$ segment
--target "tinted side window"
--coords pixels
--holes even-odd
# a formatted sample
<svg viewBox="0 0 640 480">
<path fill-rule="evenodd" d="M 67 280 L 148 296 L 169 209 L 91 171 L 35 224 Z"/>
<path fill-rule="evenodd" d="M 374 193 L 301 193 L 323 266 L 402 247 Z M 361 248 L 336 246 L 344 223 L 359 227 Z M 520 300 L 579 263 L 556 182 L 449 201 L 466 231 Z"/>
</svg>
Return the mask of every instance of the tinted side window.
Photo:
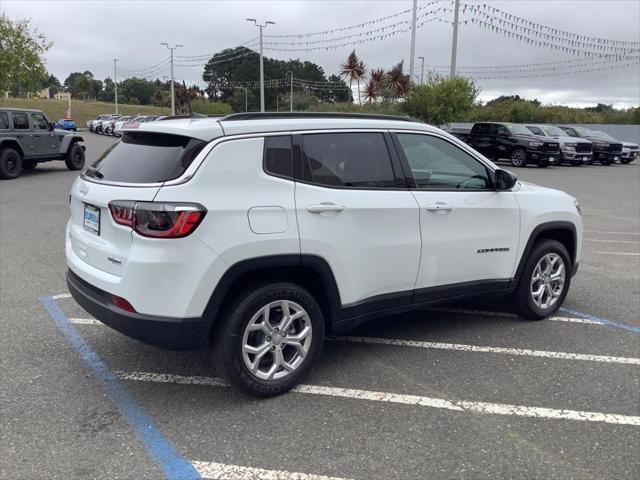
<svg viewBox="0 0 640 480">
<path fill-rule="evenodd" d="M 569 136 L 573 137 L 577 137 L 579 136 L 576 131 L 572 128 L 566 127 L 562 127 L 562 128 Z"/>
<path fill-rule="evenodd" d="M 273 136 L 265 137 L 264 148 L 264 167 L 266 172 L 273 175 L 289 178 L 293 178 L 293 166 L 292 155 L 291 136 L 288 135 L 284 136 Z"/>
<path fill-rule="evenodd" d="M 544 136 L 545 135 L 543 131 L 539 127 L 531 126 L 527 126 L 526 128 L 536 135 L 540 135 Z"/>
<path fill-rule="evenodd" d="M 9 129 L 9 118 L 7 112 L 0 112 L 0 129 Z"/>
<path fill-rule="evenodd" d="M 480 134 L 485 135 L 490 134 L 490 125 L 486 124 L 475 124 L 473 128 L 471 133 L 476 134 Z"/>
<path fill-rule="evenodd" d="M 12 112 L 12 118 L 14 129 L 23 129 L 27 130 L 29 129 L 29 125 L 27 115 L 24 113 L 18 113 L 14 112 L 13 114 Z"/>
<path fill-rule="evenodd" d="M 495 125 L 494 128 L 494 134 L 499 135 L 503 135 L 508 136 L 509 134 L 507 128 L 502 125 Z"/>
<path fill-rule="evenodd" d="M 419 134 L 407 134 L 399 133 L 397 136 L 418 188 L 435 190 L 440 189 L 448 190 L 455 189 L 489 189 L 491 185 L 485 166 L 455 145 L 437 137 Z"/>
<path fill-rule="evenodd" d="M 48 130 L 49 124 L 48 126 L 48 122 L 46 119 L 43 114 L 41 114 L 35 113 L 31 115 L 34 129 L 44 130 Z"/>
<path fill-rule="evenodd" d="M 357 133 L 332 133 L 303 135 L 303 179 L 320 185 L 348 187 L 392 187 L 397 185 L 386 143 L 382 133 Z"/>
</svg>

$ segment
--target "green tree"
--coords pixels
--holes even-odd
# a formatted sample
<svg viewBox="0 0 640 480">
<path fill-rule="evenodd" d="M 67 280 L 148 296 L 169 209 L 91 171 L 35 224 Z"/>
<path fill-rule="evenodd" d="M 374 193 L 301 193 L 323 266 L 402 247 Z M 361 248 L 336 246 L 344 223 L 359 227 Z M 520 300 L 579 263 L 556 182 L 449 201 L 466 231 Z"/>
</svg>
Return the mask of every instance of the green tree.
<svg viewBox="0 0 640 480">
<path fill-rule="evenodd" d="M 435 76 L 430 76 L 425 84 L 419 85 L 413 85 L 401 106 L 402 110 L 409 115 L 435 125 L 443 125 L 455 121 L 460 121 L 470 112 L 479 93 L 479 89 L 475 85 L 472 80 L 460 77 L 446 78 Z"/>
<path fill-rule="evenodd" d="M 0 92 L 15 90 L 25 93 L 34 93 L 39 89 L 40 83 L 47 75 L 45 64 L 43 56 L 52 45 L 37 29 L 31 27 L 30 20 L 18 20 L 12 21 L 3 13 L 0 17 Z"/>
<path fill-rule="evenodd" d="M 154 82 L 136 77 L 132 77 L 118 83 L 118 92 L 125 96 L 131 100 L 135 99 L 137 100 L 137 104 L 146 105 L 150 103 L 156 90 Z"/>
</svg>

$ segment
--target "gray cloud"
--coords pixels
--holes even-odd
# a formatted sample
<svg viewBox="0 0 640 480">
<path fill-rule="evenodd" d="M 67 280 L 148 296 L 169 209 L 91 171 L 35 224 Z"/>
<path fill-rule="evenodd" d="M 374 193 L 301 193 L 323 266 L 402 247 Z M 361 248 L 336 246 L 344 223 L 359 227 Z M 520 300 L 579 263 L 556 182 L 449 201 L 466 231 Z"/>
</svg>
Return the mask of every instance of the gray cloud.
<svg viewBox="0 0 640 480">
<path fill-rule="evenodd" d="M 411 8 L 411 0 L 287 1 L 123 1 L 57 1 L 1 0 L 0 9 L 11 17 L 27 17 L 56 44 L 46 55 L 48 69 L 62 80 L 72 71 L 91 70 L 97 78 L 113 77 L 113 58 L 118 58 L 122 68 L 143 69 L 159 62 L 169 54 L 159 42 L 180 43 L 186 46 L 176 54 L 198 55 L 221 50 L 244 42 L 257 35 L 256 27 L 245 21 L 246 17 L 276 21 L 264 32 L 278 35 L 310 32 L 355 24 Z M 479 80 L 484 100 L 503 94 L 519 94 L 526 97 L 535 97 L 546 103 L 585 105 L 600 102 L 623 106 L 640 105 L 640 70 L 637 64 L 631 67 L 562 77 Z M 528 19 L 568 31 L 609 39 L 640 41 L 640 2 L 633 0 L 595 0 L 591 1 L 529 0 L 487 1 L 490 5 Z M 460 67 L 550 62 L 567 59 L 569 55 L 527 45 L 471 25 L 460 27 L 458 62 Z M 403 59 L 408 69 L 410 36 L 408 32 L 396 36 L 355 46 L 358 55 L 371 67 L 388 67 Z M 431 21 L 418 30 L 416 54 L 424 56 L 427 64 L 448 65 L 450 60 L 451 24 Z M 329 73 L 337 73 L 339 64 L 354 47 L 345 46 L 334 50 L 304 53 L 264 52 L 269 56 L 282 59 L 299 58 L 317 62 Z M 176 68 L 176 77 L 201 81 L 202 68 Z M 451 2 L 443 1 L 441 6 L 449 6 Z M 168 68 L 158 76 L 168 75 Z"/>
</svg>

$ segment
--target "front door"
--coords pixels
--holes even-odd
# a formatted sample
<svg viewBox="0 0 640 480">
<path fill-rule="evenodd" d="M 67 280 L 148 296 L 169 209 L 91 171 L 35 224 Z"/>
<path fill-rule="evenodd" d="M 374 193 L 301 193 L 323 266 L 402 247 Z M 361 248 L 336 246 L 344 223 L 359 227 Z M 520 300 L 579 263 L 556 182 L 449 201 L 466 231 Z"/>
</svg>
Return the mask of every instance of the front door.
<svg viewBox="0 0 640 480">
<path fill-rule="evenodd" d="M 419 211 L 415 199 L 399 177 L 400 164 L 394 166 L 390 154 L 390 137 L 380 132 L 331 133 L 303 134 L 295 139 L 302 144 L 302 180 L 296 183 L 295 196 L 301 247 L 301 253 L 321 256 L 331 267 L 340 293 L 342 305 L 347 308 L 346 316 L 363 314 L 370 311 L 410 304 L 418 270 L 421 245 L 419 223 Z"/>
<path fill-rule="evenodd" d="M 511 191 L 494 191 L 488 172 L 488 167 L 465 150 L 448 139 L 436 135 L 409 133 L 396 133 L 395 139 L 406 169 L 411 172 L 416 185 L 411 190 L 419 205 L 422 240 L 422 253 L 416 285 L 416 301 L 433 299 L 433 293 L 446 295 L 448 289 L 436 288 L 444 286 L 451 287 L 450 292 L 465 292 L 467 287 L 506 283 L 514 274 L 519 232 L 519 209 L 515 196 Z"/>
<path fill-rule="evenodd" d="M 58 141 L 55 135 L 49 128 L 49 123 L 45 116 L 41 113 L 32 113 L 31 116 L 32 124 L 33 128 L 32 133 L 34 139 L 35 149 L 35 155 L 42 156 L 50 156 L 56 154 L 58 151 Z"/>
</svg>

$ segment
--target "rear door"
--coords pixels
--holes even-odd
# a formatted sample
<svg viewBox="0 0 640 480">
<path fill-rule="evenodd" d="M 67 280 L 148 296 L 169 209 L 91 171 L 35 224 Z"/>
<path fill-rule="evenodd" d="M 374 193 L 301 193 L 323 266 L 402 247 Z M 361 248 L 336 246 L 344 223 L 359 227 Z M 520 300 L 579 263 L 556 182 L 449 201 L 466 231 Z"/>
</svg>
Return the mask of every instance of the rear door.
<svg viewBox="0 0 640 480">
<path fill-rule="evenodd" d="M 27 113 L 21 112 L 11 112 L 11 119 L 15 136 L 20 144 L 25 156 L 31 157 L 36 155 L 36 146 L 35 137 L 30 127 L 30 122 Z"/>
<path fill-rule="evenodd" d="M 302 145 L 301 172 L 295 188 L 295 198 L 302 254 L 318 255 L 327 261 L 333 272 L 339 289 L 343 306 L 352 307 L 355 315 L 375 309 L 388 308 L 410 303 L 420 258 L 419 210 L 415 200 L 400 178 L 399 165 L 394 166 L 389 148 L 390 136 L 381 132 L 357 132 L 313 133 L 295 136 L 295 142 Z"/>
<path fill-rule="evenodd" d="M 176 178 L 183 173 L 206 142 L 176 135 L 137 132 L 125 134 L 122 140 L 109 148 L 75 183 L 71 192 L 71 214 L 69 233 L 73 253 L 86 263 L 102 271 L 119 276 L 124 272 L 132 245 L 132 229 L 128 226 L 116 224 L 109 210 L 109 203 L 116 201 L 152 201 L 164 181 Z"/>
<path fill-rule="evenodd" d="M 493 158 L 493 150 L 494 146 L 492 141 L 491 132 L 491 124 L 475 124 L 472 129 L 469 144 L 476 150 L 489 158 Z"/>
</svg>

